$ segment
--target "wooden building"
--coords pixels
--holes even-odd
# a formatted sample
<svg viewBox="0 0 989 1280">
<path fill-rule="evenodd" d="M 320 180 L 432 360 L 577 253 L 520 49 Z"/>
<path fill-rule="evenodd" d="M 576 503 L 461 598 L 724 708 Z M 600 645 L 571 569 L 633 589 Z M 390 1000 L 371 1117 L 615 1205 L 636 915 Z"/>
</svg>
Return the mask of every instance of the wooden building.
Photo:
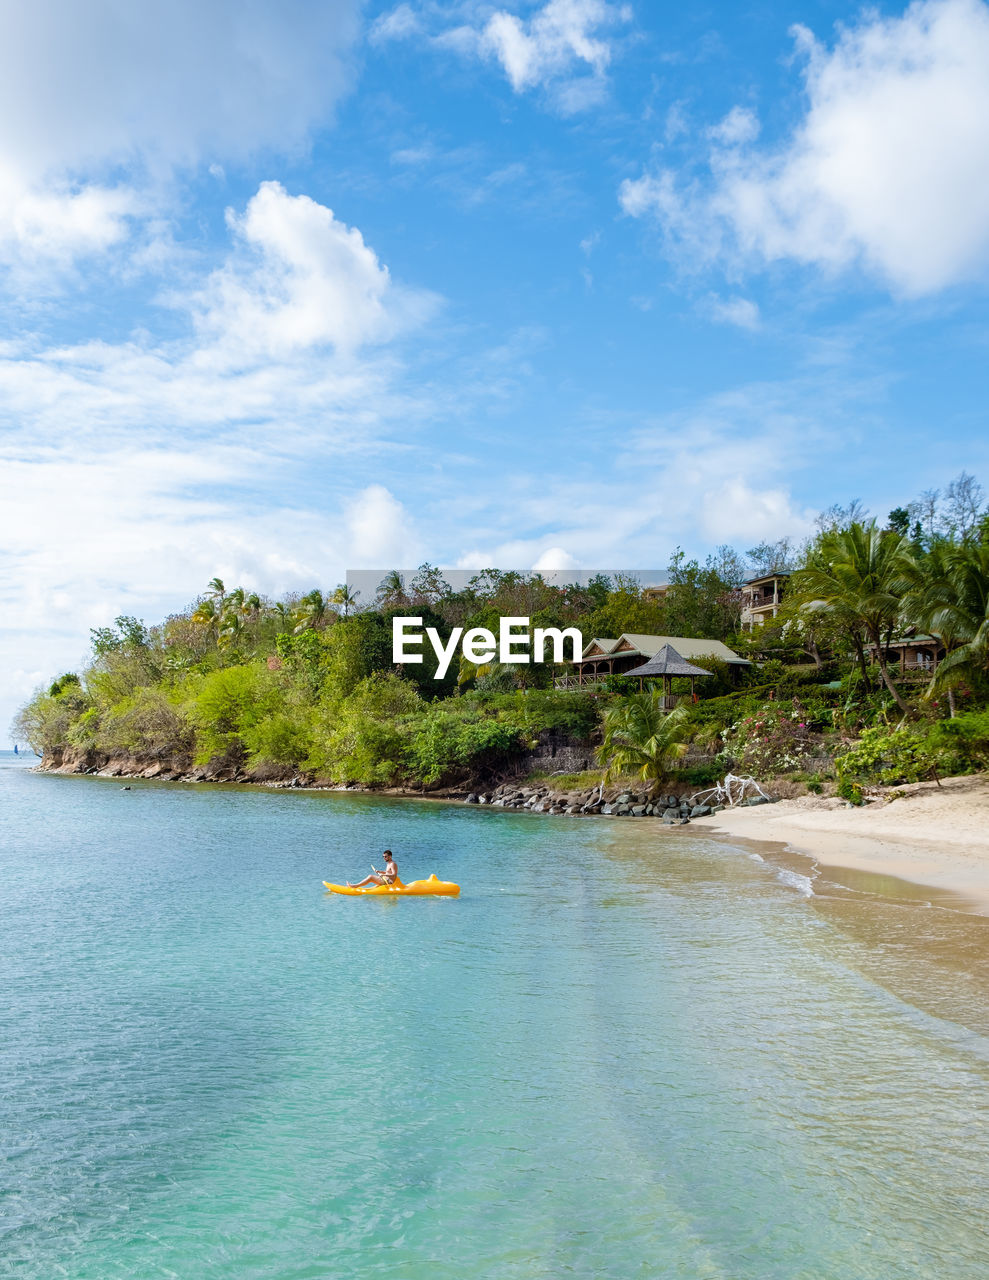
<svg viewBox="0 0 989 1280">
<path fill-rule="evenodd" d="M 944 646 L 934 637 L 924 634 L 916 634 L 912 636 L 893 639 L 883 647 L 887 661 L 898 665 L 900 677 L 920 679 L 933 675 L 945 653 Z M 866 656 L 871 661 L 877 661 L 877 646 L 869 644 L 865 648 Z"/>
<path fill-rule="evenodd" d="M 660 636 L 626 633 L 616 639 L 599 637 L 592 640 L 585 646 L 581 658 L 572 665 L 572 672 L 557 679 L 555 687 L 564 688 L 596 683 L 613 674 L 627 674 L 653 657 L 669 644 L 682 659 L 702 662 L 706 658 L 719 660 L 738 672 L 752 665 L 718 640 L 699 638 Z"/>
<path fill-rule="evenodd" d="M 776 572 L 747 580 L 741 587 L 743 602 L 740 624 L 743 630 L 751 631 L 757 626 L 763 625 L 767 619 L 776 617 L 785 592 L 790 574 L 783 572 Z"/>
</svg>

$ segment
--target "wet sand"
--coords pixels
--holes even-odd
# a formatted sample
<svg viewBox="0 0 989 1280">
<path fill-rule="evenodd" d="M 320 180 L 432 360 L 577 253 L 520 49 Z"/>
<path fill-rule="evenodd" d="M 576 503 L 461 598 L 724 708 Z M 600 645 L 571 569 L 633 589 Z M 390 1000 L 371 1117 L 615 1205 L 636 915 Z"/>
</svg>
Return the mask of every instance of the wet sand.
<svg viewBox="0 0 989 1280">
<path fill-rule="evenodd" d="M 808 797 L 748 808 L 726 810 L 707 819 L 697 819 L 698 826 L 735 838 L 783 844 L 814 859 L 821 867 L 836 868 L 931 887 L 944 905 L 955 905 L 989 915 L 989 777 L 980 775 L 942 780 L 942 784 L 924 783 L 889 789 L 885 795 L 857 809 L 840 800 Z M 852 888 L 848 875 L 841 879 Z"/>
</svg>

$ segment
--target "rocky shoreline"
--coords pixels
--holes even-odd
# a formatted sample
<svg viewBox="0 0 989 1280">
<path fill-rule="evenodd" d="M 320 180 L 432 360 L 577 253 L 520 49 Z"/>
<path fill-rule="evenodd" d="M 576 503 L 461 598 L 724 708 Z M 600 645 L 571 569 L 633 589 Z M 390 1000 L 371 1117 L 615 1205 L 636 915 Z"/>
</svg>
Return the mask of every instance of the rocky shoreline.
<svg viewBox="0 0 989 1280">
<path fill-rule="evenodd" d="M 465 803 L 559 815 L 580 816 L 645 817 L 661 820 L 664 825 L 685 825 L 692 819 L 721 812 L 724 806 L 697 803 L 695 798 L 705 792 L 652 794 L 647 790 L 598 786 L 588 790 L 559 791 L 538 782 L 503 783 L 492 791 L 469 792 L 465 798 Z M 747 806 L 770 803 L 765 797 L 755 797 L 742 802 Z"/>
<path fill-rule="evenodd" d="M 315 776 L 277 769 L 247 770 L 219 760 L 203 767 L 186 762 L 144 761 L 130 757 L 100 758 L 91 753 L 70 751 L 50 759 L 46 756 L 37 767 L 38 771 L 126 779 L 202 783 L 256 785 L 276 789 L 347 791 L 396 797 L 439 800 L 552 815 L 651 818 L 665 825 L 685 825 L 693 819 L 719 813 L 724 806 L 698 803 L 696 797 L 708 790 L 651 795 L 648 789 L 600 785 L 578 790 L 564 790 L 553 787 L 550 780 L 539 778 L 520 778 L 485 787 L 480 785 L 439 788 L 428 791 L 396 787 L 375 789 L 336 783 Z M 761 796 L 742 802 L 747 806 L 769 803 Z"/>
</svg>

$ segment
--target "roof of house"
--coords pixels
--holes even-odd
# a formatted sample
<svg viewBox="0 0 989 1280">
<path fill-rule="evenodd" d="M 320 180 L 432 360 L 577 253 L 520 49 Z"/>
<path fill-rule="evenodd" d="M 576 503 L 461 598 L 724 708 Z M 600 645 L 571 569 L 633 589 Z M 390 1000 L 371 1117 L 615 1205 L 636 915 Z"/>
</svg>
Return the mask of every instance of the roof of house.
<svg viewBox="0 0 989 1280">
<path fill-rule="evenodd" d="M 582 656 L 586 656 L 591 648 L 598 647 L 605 654 L 612 652 L 619 642 L 618 638 L 606 638 L 596 637 L 588 642 L 583 651 Z"/>
<path fill-rule="evenodd" d="M 750 586 L 765 582 L 770 582 L 778 579 L 791 577 L 790 571 L 773 571 L 766 574 L 762 574 L 743 581 L 743 586 Z"/>
<path fill-rule="evenodd" d="M 625 633 L 613 642 L 597 639 L 592 641 L 584 649 L 581 660 L 587 660 L 588 652 L 593 645 L 603 646 L 608 643 L 611 647 L 604 651 L 603 656 L 640 656 L 650 658 L 656 654 L 666 645 L 672 646 L 677 653 L 687 659 L 715 658 L 732 665 L 752 665 L 749 661 L 742 658 L 720 641 L 704 638 L 647 635 L 635 633 Z"/>
<path fill-rule="evenodd" d="M 644 664 L 625 673 L 626 676 L 648 677 L 653 676 L 707 676 L 711 673 L 686 661 L 668 642 Z"/>
</svg>

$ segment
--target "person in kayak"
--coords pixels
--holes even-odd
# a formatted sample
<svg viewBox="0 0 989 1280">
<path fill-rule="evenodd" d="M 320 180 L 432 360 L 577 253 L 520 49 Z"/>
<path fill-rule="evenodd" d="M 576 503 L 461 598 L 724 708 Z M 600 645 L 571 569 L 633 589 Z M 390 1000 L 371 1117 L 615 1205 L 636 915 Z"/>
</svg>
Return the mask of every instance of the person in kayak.
<svg viewBox="0 0 989 1280">
<path fill-rule="evenodd" d="M 391 850 L 385 850 L 383 855 L 385 859 L 385 866 L 382 871 L 372 868 L 372 874 L 356 884 L 347 883 L 349 888 L 358 888 L 371 884 L 387 886 L 398 882 L 398 869 Z"/>
</svg>

